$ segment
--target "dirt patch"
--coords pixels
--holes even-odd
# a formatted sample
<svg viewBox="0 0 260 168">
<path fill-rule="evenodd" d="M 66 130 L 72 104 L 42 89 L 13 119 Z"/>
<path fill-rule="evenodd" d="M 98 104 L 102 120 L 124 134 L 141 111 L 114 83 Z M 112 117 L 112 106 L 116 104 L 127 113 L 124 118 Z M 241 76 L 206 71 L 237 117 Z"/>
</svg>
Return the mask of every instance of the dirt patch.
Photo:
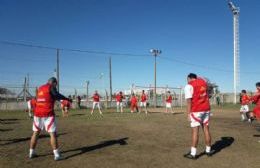
<svg viewBox="0 0 260 168">
<path fill-rule="evenodd" d="M 183 109 L 174 109 L 178 114 L 164 114 L 164 109 L 150 109 L 151 113 L 146 116 L 144 113 L 138 114 L 130 114 L 128 109 L 124 114 L 113 112 L 116 110 L 107 110 L 102 118 L 97 112 L 92 117 L 87 110 L 72 111 L 69 118 L 57 117 L 60 147 L 64 160 L 57 162 L 53 161 L 53 157 L 48 135 L 44 133 L 40 138 L 37 150 L 39 157 L 32 160 L 28 159 L 29 143 L 32 125 L 31 121 L 24 112 L 0 112 L 0 168 L 23 167 L 114 167 L 132 167 L 136 168 L 153 167 L 199 168 L 204 167 L 217 168 L 224 167 L 231 168 L 235 167 L 248 168 L 256 168 L 260 167 L 260 162 L 259 158 L 260 152 L 260 138 L 259 125 L 256 123 L 250 124 L 246 122 L 241 122 L 239 116 L 238 107 L 232 108 L 222 108 L 213 108 L 213 116 L 210 123 L 213 140 L 213 147 L 217 151 L 213 157 L 209 158 L 203 155 L 196 161 L 187 160 L 181 156 L 189 150 L 190 138 L 190 129 Z M 198 151 L 203 152 L 205 147 L 202 135 L 201 135 Z"/>
</svg>

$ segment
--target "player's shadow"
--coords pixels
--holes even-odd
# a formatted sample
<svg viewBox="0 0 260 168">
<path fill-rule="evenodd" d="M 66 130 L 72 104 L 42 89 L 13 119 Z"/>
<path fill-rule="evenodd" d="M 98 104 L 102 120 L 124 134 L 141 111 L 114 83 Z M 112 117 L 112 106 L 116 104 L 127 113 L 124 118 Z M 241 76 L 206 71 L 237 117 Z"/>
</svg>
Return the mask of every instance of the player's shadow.
<svg viewBox="0 0 260 168">
<path fill-rule="evenodd" d="M 78 156 L 79 155 L 81 155 L 85 153 L 100 149 L 115 145 L 119 144 L 120 145 L 126 145 L 128 144 L 127 141 L 129 138 L 127 137 L 124 138 L 112 140 L 109 140 L 101 142 L 99 144 L 91 146 L 86 146 L 74 149 L 63 151 L 62 153 L 74 152 L 78 152 L 77 153 L 70 155 L 64 158 L 65 159 L 67 159 Z"/>
<path fill-rule="evenodd" d="M 5 132 L 12 131 L 14 129 L 0 129 L 0 132 Z"/>
<path fill-rule="evenodd" d="M 6 143 L 0 144 L 0 146 L 11 145 L 17 143 L 28 141 L 32 138 L 30 137 L 27 137 L 23 138 L 18 138 L 12 139 L 0 140 L 0 142 L 2 141 Z M 45 135 L 46 134 L 42 135 L 39 135 L 39 139 L 42 139 L 50 137 L 48 136 L 50 135 Z M 68 133 L 61 133 L 56 136 L 59 136 L 64 135 Z"/>
<path fill-rule="evenodd" d="M 87 115 L 85 114 L 72 114 L 71 116 L 73 117 Z"/>
<path fill-rule="evenodd" d="M 212 151 L 213 151 L 213 155 L 217 154 L 218 153 L 222 150 L 232 145 L 235 140 L 233 137 L 221 137 L 221 140 L 216 141 L 211 147 Z"/>
<path fill-rule="evenodd" d="M 19 122 L 16 122 L 20 119 L 0 119 L 0 124 L 15 124 Z"/>
</svg>

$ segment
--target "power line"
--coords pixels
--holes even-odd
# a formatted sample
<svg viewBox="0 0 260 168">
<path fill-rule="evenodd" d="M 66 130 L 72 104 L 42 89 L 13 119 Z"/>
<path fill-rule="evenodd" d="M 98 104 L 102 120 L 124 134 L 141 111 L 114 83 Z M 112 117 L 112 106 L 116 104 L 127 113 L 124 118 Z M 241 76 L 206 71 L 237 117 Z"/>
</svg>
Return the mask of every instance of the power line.
<svg viewBox="0 0 260 168">
<path fill-rule="evenodd" d="M 1 44 L 9 45 L 14 46 L 19 46 L 26 47 L 43 49 L 54 50 L 56 51 L 58 49 L 62 51 L 78 52 L 83 53 L 88 53 L 104 55 L 121 56 L 142 57 L 150 57 L 150 55 L 146 54 L 140 54 L 122 53 L 113 52 L 99 51 L 90 50 L 72 49 L 64 48 L 54 47 L 39 45 L 30 44 L 17 42 L 5 41 L 0 41 Z M 217 71 L 222 72 L 231 73 L 235 72 L 233 70 L 229 70 L 215 67 L 202 65 L 192 63 L 177 59 L 173 58 L 165 57 L 163 56 L 158 58 L 162 59 L 178 63 L 186 65 L 204 69 L 209 70 Z M 244 71 L 239 73 L 248 74 L 260 74 L 260 72 L 254 72 Z"/>
<path fill-rule="evenodd" d="M 12 57 L 4 56 L 0 56 L 1 58 L 2 59 L 6 61 L 16 61 L 31 62 L 48 62 L 51 60 L 43 59 L 30 59 L 22 57 L 16 58 L 18 57 Z"/>
<path fill-rule="evenodd" d="M 217 71 L 222 72 L 231 73 L 235 72 L 233 70 L 229 70 L 215 67 L 202 65 L 191 63 L 185 61 L 172 58 L 166 57 L 158 57 L 161 59 L 167 60 L 169 61 L 178 63 L 186 65 L 195 67 L 203 69 Z M 239 73 L 248 74 L 260 74 L 260 72 L 244 71 Z"/>
<path fill-rule="evenodd" d="M 106 55 L 113 55 L 124 56 L 141 57 L 150 57 L 150 55 L 146 54 L 139 54 L 123 53 L 110 52 L 102 51 L 86 50 L 77 49 L 61 48 L 57 47 L 53 47 L 38 45 L 29 44 L 16 42 L 4 41 L 0 41 L 1 44 L 9 45 L 14 46 L 20 46 L 33 48 L 46 49 L 50 50 L 54 50 L 56 51 L 58 49 L 62 51 L 64 51 L 78 52 L 85 53 L 97 54 Z"/>
</svg>

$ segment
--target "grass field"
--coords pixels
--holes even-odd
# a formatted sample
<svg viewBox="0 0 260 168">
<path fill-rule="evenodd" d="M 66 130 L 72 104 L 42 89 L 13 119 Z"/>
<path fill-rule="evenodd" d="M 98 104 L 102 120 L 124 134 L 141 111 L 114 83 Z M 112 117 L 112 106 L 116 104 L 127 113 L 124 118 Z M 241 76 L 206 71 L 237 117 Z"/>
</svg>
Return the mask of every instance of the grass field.
<svg viewBox="0 0 260 168">
<path fill-rule="evenodd" d="M 168 167 L 175 168 L 201 168 L 205 167 L 212 168 L 260 168 L 260 142 L 259 124 L 256 122 L 252 124 L 241 122 L 238 112 L 239 107 L 230 106 L 213 108 L 213 116 L 210 123 L 213 140 L 213 147 L 217 152 L 210 158 L 203 154 L 198 160 L 194 161 L 183 158 L 183 154 L 189 151 L 191 134 L 189 124 L 186 120 L 186 115 L 182 109 L 176 109 L 177 114 L 166 114 L 158 113 L 165 109 L 152 109 L 148 116 L 144 114 L 116 113 L 112 110 L 107 110 L 102 118 L 97 112 L 91 117 L 89 110 L 79 110 L 71 111 L 69 118 L 64 118 L 60 117 L 60 112 L 56 112 L 58 115 L 57 119 L 60 147 L 64 160 L 58 162 L 54 162 L 51 148 L 49 144 L 49 139 L 46 133 L 42 134 L 37 147 L 37 153 L 39 157 L 32 160 L 28 159 L 29 142 L 31 134 L 31 121 L 25 112 L 17 111 L 8 112 L 2 111 L 0 115 L 1 122 L 0 127 L 0 168 L 19 167 L 45 167 L 90 167 L 104 168 L 109 167 L 113 168 L 117 167 L 124 168 Z M 204 151 L 204 143 L 201 135 L 198 150 L 199 153 Z"/>
</svg>

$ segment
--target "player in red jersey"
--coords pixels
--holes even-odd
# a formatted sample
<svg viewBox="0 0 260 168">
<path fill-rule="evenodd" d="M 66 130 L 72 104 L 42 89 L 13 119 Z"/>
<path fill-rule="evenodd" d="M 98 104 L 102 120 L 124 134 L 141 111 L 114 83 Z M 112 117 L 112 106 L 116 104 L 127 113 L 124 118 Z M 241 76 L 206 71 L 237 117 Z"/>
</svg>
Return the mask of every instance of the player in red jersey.
<svg viewBox="0 0 260 168">
<path fill-rule="evenodd" d="M 192 133 L 192 138 L 191 151 L 183 156 L 189 159 L 197 159 L 197 154 L 196 156 L 197 150 L 199 131 L 199 127 L 202 126 L 204 133 L 206 148 L 205 152 L 208 156 L 212 156 L 213 152 L 211 149 L 211 137 L 209 129 L 210 110 L 210 106 L 208 92 L 208 88 L 207 84 L 205 80 L 201 78 L 197 78 L 197 74 L 190 73 L 187 78 L 188 82 L 188 83 L 185 87 L 185 98 L 187 101 L 187 109 L 188 119 L 191 123 Z"/>
<path fill-rule="evenodd" d="M 117 112 L 121 111 L 119 112 L 123 113 L 123 102 L 124 96 L 121 90 L 116 96 L 116 98 Z"/>
<path fill-rule="evenodd" d="M 140 97 L 141 102 L 140 103 L 140 109 L 139 113 L 143 112 L 142 111 L 142 108 L 144 108 L 146 114 L 148 114 L 147 105 L 147 98 L 148 100 L 147 96 L 148 97 L 145 92 L 145 90 L 142 90 L 142 93 Z"/>
<path fill-rule="evenodd" d="M 56 131 L 56 126 L 54 110 L 54 105 L 56 100 L 67 100 L 71 101 L 71 100 L 62 95 L 58 92 L 56 88 L 57 84 L 57 79 L 53 77 L 48 80 L 48 83 L 41 86 L 39 88 L 37 92 L 37 100 L 34 112 L 33 127 L 33 134 L 31 138 L 30 147 L 29 158 L 33 158 L 37 156 L 35 150 L 40 132 L 44 129 L 48 132 L 50 136 L 50 140 L 54 155 L 54 160 L 60 160 L 62 159 L 60 153 L 58 149 L 58 143 Z"/>
<path fill-rule="evenodd" d="M 27 110 L 25 111 L 27 111 L 30 118 L 33 118 L 33 114 L 36 106 L 36 100 L 37 99 L 33 98 L 28 101 L 27 102 Z"/>
<path fill-rule="evenodd" d="M 168 109 L 170 109 L 172 114 L 173 112 L 174 114 L 172 104 L 173 98 L 169 90 L 166 95 L 166 100 L 165 98 L 166 104 L 166 111 L 164 112 L 168 113 L 169 112 Z"/>
<path fill-rule="evenodd" d="M 139 111 L 138 108 L 138 98 L 134 95 L 136 94 L 132 94 L 130 101 L 131 103 L 131 113 L 133 113 L 136 108 L 137 113 Z"/>
<path fill-rule="evenodd" d="M 251 113 L 250 121 L 252 122 L 255 118 L 258 120 L 260 120 L 260 82 L 257 82 L 256 85 L 256 92 L 252 98 L 251 97 L 251 101 L 255 104 L 254 110 L 253 108 L 253 113 Z"/>
<path fill-rule="evenodd" d="M 241 93 L 241 106 L 240 111 L 241 117 L 241 121 L 246 121 L 244 120 L 249 119 L 249 114 L 248 116 L 249 110 L 249 106 L 248 106 L 250 102 L 250 99 L 248 95 L 247 94 L 246 90 L 242 90 Z"/>
<path fill-rule="evenodd" d="M 97 107 L 99 111 L 100 115 L 102 115 L 102 113 L 100 105 L 100 100 L 101 96 L 99 95 L 97 90 L 96 90 L 92 97 L 93 101 L 93 105 L 92 109 L 91 114 L 92 115 L 96 106 L 97 106 Z"/>
<path fill-rule="evenodd" d="M 69 110 L 71 107 L 71 102 L 67 100 L 63 100 L 59 101 L 61 102 L 61 108 L 63 116 L 64 117 L 68 117 Z"/>
</svg>

